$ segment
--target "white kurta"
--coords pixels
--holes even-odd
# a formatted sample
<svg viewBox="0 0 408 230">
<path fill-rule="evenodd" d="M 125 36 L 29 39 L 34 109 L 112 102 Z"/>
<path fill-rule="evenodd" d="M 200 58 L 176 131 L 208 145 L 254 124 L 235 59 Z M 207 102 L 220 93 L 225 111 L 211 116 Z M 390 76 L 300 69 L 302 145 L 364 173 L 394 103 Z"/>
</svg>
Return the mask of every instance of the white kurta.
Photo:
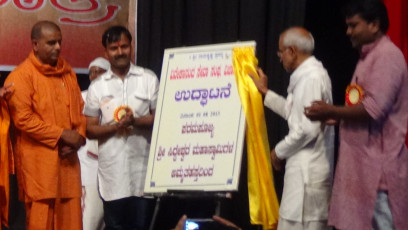
<svg viewBox="0 0 408 230">
<path fill-rule="evenodd" d="M 81 147 L 78 151 L 78 157 L 80 161 L 81 171 L 81 178 L 82 186 L 86 186 L 90 185 L 95 186 L 97 185 L 97 181 L 98 161 L 97 157 L 98 151 L 98 144 L 97 140 L 94 140 L 86 139 L 86 145 Z M 87 91 L 87 90 L 81 92 L 84 101 L 86 101 Z"/>
<path fill-rule="evenodd" d="M 119 133 L 105 140 L 99 140 L 98 161 L 99 166 L 98 173 L 99 190 L 102 197 L 105 201 L 110 201 L 133 196 L 142 196 L 146 174 L 150 146 L 151 130 L 134 127 L 126 133 Z M 159 85 L 158 79 L 152 71 L 131 65 L 130 69 L 124 80 L 114 75 L 110 69 L 104 74 L 92 82 L 89 88 L 85 108 L 85 114 L 88 116 L 101 116 L 101 123 L 102 125 L 114 122 L 114 113 L 116 108 L 123 105 L 129 106 L 132 110 L 135 117 L 144 116 L 148 115 L 150 111 L 156 108 Z"/>
<path fill-rule="evenodd" d="M 104 223 L 103 218 L 104 214 L 103 209 L 103 204 L 102 200 L 99 195 L 98 187 L 97 182 L 98 160 L 97 156 L 98 152 L 98 141 L 94 140 L 86 139 L 86 145 L 81 147 L 78 151 L 78 157 L 80 161 L 81 173 L 82 191 L 81 204 L 82 210 L 82 214 L 83 230 L 100 230 L 104 228 Z M 82 91 L 82 97 L 85 102 L 87 95 L 87 90 Z"/>
<path fill-rule="evenodd" d="M 310 221 L 326 220 L 328 215 L 328 205 L 330 197 L 332 184 L 334 144 L 334 128 L 317 122 L 311 122 L 304 114 L 304 108 L 311 105 L 312 101 L 322 100 L 328 103 L 332 103 L 331 87 L 331 82 L 327 72 L 321 63 L 313 55 L 307 59 L 294 71 L 290 77 L 290 83 L 288 89 L 288 95 L 286 99 L 269 90 L 265 97 L 264 105 L 288 121 L 289 131 L 288 135 L 276 145 L 275 150 L 279 159 L 286 159 L 283 193 L 280 209 L 280 217 L 288 220 L 301 222 Z"/>
</svg>

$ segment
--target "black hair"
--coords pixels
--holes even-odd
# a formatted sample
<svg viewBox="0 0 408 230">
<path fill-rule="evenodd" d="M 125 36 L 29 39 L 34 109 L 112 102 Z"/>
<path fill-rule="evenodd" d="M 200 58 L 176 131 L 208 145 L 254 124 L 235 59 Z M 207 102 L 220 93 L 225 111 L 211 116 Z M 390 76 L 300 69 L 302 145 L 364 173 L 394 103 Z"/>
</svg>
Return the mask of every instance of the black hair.
<svg viewBox="0 0 408 230">
<path fill-rule="evenodd" d="M 386 7 L 382 1 L 383 0 L 351 0 L 345 9 L 345 17 L 348 18 L 358 15 L 363 19 L 369 23 L 371 23 L 377 20 L 379 21 L 379 26 L 381 31 L 385 34 L 389 27 L 389 21 Z"/>
<path fill-rule="evenodd" d="M 102 37 L 102 45 L 106 48 L 108 44 L 119 41 L 122 34 L 123 34 L 128 38 L 130 42 L 132 41 L 132 37 L 128 29 L 122 26 L 112 26 L 105 31 Z"/>
</svg>

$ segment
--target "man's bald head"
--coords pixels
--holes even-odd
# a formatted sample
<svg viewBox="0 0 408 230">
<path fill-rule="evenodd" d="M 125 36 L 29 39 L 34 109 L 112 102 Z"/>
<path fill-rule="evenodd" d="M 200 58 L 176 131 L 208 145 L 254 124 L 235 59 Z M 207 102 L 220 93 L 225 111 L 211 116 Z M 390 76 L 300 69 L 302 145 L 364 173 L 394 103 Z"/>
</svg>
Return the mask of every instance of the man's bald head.
<svg viewBox="0 0 408 230">
<path fill-rule="evenodd" d="M 58 25 L 53 22 L 49 21 L 39 21 L 32 27 L 31 36 L 31 40 L 41 39 L 43 29 L 49 30 L 52 31 L 57 31 L 61 32 L 61 30 Z"/>
<path fill-rule="evenodd" d="M 40 62 L 44 64 L 48 64 L 52 66 L 56 66 L 58 61 L 61 49 L 62 36 L 61 31 L 58 25 L 52 22 L 48 21 L 40 21 L 35 24 L 32 29 L 31 38 L 33 49 L 34 54 Z"/>
<path fill-rule="evenodd" d="M 311 33 L 305 29 L 301 27 L 291 27 L 283 32 L 281 35 L 282 42 L 285 47 L 291 47 L 289 46 L 295 47 L 302 53 L 311 55 L 313 53 L 314 49 L 314 39 Z"/>
</svg>

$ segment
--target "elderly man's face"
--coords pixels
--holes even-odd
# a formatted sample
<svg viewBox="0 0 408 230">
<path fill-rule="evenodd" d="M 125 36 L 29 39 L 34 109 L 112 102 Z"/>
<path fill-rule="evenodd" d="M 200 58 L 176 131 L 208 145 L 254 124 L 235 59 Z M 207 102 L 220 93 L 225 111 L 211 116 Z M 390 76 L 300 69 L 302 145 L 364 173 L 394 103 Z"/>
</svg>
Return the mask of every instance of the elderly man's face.
<svg viewBox="0 0 408 230">
<path fill-rule="evenodd" d="M 48 65 L 54 66 L 57 64 L 60 53 L 61 47 L 62 36 L 60 31 L 46 28 L 42 29 L 41 37 L 38 39 L 34 39 L 32 43 L 33 43 L 33 47 L 35 55 L 39 59 L 41 63 L 46 64 L 50 64 Z"/>
<path fill-rule="evenodd" d="M 294 67 L 295 61 L 294 52 L 293 48 L 289 47 L 285 47 L 283 44 L 283 36 L 285 35 L 282 35 L 279 40 L 279 49 L 277 53 L 278 57 L 280 58 L 280 62 L 281 62 L 284 68 L 288 73 L 293 72 L 293 70 L 296 68 Z"/>
</svg>

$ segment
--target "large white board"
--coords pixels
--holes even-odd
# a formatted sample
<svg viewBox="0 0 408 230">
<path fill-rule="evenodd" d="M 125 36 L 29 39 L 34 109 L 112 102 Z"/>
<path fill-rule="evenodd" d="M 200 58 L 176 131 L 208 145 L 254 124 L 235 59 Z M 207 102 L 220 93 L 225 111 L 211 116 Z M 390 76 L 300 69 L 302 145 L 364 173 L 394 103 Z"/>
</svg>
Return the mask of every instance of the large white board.
<svg viewBox="0 0 408 230">
<path fill-rule="evenodd" d="M 159 95 L 155 118 L 145 186 L 145 193 L 162 193 L 171 190 L 229 191 L 237 190 L 239 177 L 245 128 L 245 118 L 239 97 L 232 65 L 232 51 L 234 47 L 255 46 L 255 42 L 239 42 L 223 44 L 170 49 L 165 50 L 161 75 Z"/>
</svg>

